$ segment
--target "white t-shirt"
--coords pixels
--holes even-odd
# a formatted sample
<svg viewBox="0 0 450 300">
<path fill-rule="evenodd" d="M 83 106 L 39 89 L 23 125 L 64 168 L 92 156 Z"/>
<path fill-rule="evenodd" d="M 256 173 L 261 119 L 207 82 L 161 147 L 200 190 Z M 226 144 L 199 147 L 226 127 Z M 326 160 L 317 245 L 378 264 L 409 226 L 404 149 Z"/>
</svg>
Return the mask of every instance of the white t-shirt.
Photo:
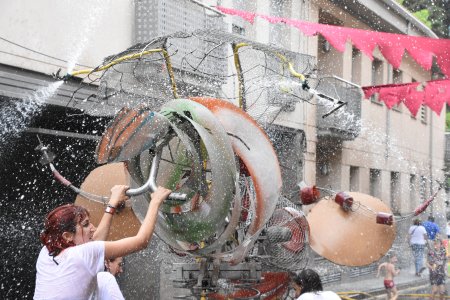
<svg viewBox="0 0 450 300">
<path fill-rule="evenodd" d="M 425 237 L 423 237 L 427 235 L 426 229 L 423 226 L 419 225 L 412 225 L 409 229 L 410 240 L 410 244 L 414 244 L 425 245 L 426 243 Z"/>
<path fill-rule="evenodd" d="M 101 272 L 97 274 L 97 282 L 98 286 L 97 291 L 97 300 L 124 300 L 124 298 L 116 280 L 116 278 L 109 272 Z"/>
<path fill-rule="evenodd" d="M 315 292 L 311 292 L 305 293 L 301 295 L 296 299 L 299 300 L 341 300 L 341 298 L 335 293 L 331 291 L 319 291 Z"/>
<path fill-rule="evenodd" d="M 34 296 L 35 300 L 45 299 L 52 300 L 60 300 L 64 299 L 71 300 L 84 300 L 93 298 L 97 287 L 97 273 L 104 269 L 104 241 L 94 241 L 80 245 L 67 248 L 61 253 L 53 259 L 45 246 L 41 250 L 36 265 L 36 284 Z M 58 263 L 57 265 L 54 260 Z"/>
</svg>

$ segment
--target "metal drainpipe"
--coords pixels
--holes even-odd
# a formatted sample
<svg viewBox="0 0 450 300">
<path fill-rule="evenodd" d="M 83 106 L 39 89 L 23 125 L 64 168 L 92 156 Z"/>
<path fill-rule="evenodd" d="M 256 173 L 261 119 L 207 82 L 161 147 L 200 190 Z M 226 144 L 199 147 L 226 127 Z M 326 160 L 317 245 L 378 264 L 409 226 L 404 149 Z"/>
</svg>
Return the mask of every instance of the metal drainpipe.
<svg viewBox="0 0 450 300">
<path fill-rule="evenodd" d="M 432 161 L 433 149 L 433 116 L 430 112 L 430 131 L 429 150 L 429 154 L 430 182 L 430 195 L 434 194 L 433 193 L 433 172 L 432 168 L 433 168 L 432 164 L 433 160 Z M 434 215 L 434 203 L 432 203 L 430 209 L 430 215 Z"/>
<path fill-rule="evenodd" d="M 385 155 L 385 159 L 388 159 L 390 154 L 389 152 L 390 142 L 390 122 L 391 124 L 390 115 L 390 111 L 388 108 L 386 111 L 386 142 Z"/>
</svg>

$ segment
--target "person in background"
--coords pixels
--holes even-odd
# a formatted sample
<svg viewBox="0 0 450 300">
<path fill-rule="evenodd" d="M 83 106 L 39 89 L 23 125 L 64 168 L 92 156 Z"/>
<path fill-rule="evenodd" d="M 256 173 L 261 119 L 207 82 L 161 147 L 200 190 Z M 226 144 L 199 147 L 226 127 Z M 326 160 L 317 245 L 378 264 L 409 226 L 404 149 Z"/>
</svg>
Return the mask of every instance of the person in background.
<svg viewBox="0 0 450 300">
<path fill-rule="evenodd" d="M 115 277 L 123 272 L 123 257 L 118 257 L 116 258 L 110 258 L 105 260 L 105 271 L 97 273 L 97 300 L 107 300 L 109 299 L 114 300 L 124 300 L 124 298 Z"/>
<path fill-rule="evenodd" d="M 428 218 L 428 220 L 422 224 L 425 228 L 426 229 L 429 240 L 432 241 L 436 238 L 436 235 L 440 233 L 440 229 L 438 225 L 435 223 L 435 219 L 434 217 L 430 215 Z"/>
<path fill-rule="evenodd" d="M 378 269 L 376 277 L 380 277 L 380 272 L 383 268 L 384 270 L 384 285 L 387 292 L 388 299 L 392 300 L 396 300 L 398 296 L 398 292 L 393 280 L 395 276 L 399 274 L 400 270 L 396 269 L 395 265 L 397 262 L 397 256 L 393 254 L 389 258 L 388 262 L 381 263 L 378 267 Z"/>
<path fill-rule="evenodd" d="M 292 279 L 292 287 L 294 288 L 296 300 L 338 300 L 342 299 L 335 293 L 330 291 L 323 291 L 322 283 L 320 277 L 317 272 L 311 269 L 303 269 L 298 275 L 294 275 Z"/>
<path fill-rule="evenodd" d="M 51 211 L 46 217 L 43 231 L 40 236 L 43 245 L 36 263 L 36 279 L 34 300 L 45 299 L 73 300 L 92 299 L 97 289 L 97 274 L 103 270 L 105 259 L 124 256 L 146 248 L 154 232 L 160 205 L 169 195 L 171 191 L 160 186 L 152 195 L 145 218 L 136 235 L 115 241 L 104 241 L 109 230 L 109 225 L 117 207 L 127 200 L 126 192 L 129 187 L 124 185 L 116 185 L 111 190 L 111 196 L 97 231 L 89 218 L 89 212 L 83 207 L 71 204 L 62 205 Z"/>
<path fill-rule="evenodd" d="M 427 232 L 425 228 L 421 224 L 420 219 L 415 219 L 412 226 L 410 227 L 408 232 L 409 236 L 409 243 L 411 248 L 415 263 L 415 275 L 420 277 L 422 272 L 426 269 L 423 265 L 424 251 L 427 239 Z"/>
<path fill-rule="evenodd" d="M 448 221 L 446 225 L 446 234 L 448 239 L 450 239 L 450 221 Z"/>
<path fill-rule="evenodd" d="M 428 250 L 427 260 L 426 264 L 430 271 L 430 281 L 432 289 L 432 295 L 431 299 L 435 299 L 435 297 L 438 293 L 440 295 L 440 299 L 444 299 L 445 292 L 446 270 L 447 263 L 446 252 L 445 248 L 441 240 L 438 238 L 433 241 L 433 246 Z"/>
</svg>

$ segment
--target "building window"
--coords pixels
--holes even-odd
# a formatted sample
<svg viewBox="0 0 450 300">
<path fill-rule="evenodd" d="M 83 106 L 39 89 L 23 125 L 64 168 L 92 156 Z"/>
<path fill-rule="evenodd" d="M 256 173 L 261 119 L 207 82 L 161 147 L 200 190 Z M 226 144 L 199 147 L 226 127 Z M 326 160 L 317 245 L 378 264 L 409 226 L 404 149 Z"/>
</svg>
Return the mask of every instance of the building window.
<svg viewBox="0 0 450 300">
<path fill-rule="evenodd" d="M 398 172 L 391 172 L 390 185 L 390 202 L 391 208 L 393 212 L 398 212 L 400 208 L 400 190 L 401 192 L 400 185 L 400 173 Z"/>
<path fill-rule="evenodd" d="M 350 166 L 350 175 L 349 190 L 352 191 L 359 191 L 359 167 Z"/>
<path fill-rule="evenodd" d="M 410 192 L 409 199 L 410 197 L 410 203 L 416 204 L 417 194 L 417 190 L 416 175 L 414 174 L 410 174 L 410 178 L 409 182 Z"/>
<path fill-rule="evenodd" d="M 378 169 L 370 169 L 370 175 L 369 173 L 370 181 L 370 194 L 375 197 L 380 198 L 381 194 L 381 171 Z"/>
<path fill-rule="evenodd" d="M 357 84 L 360 85 L 361 83 L 361 63 L 362 57 L 361 53 L 357 48 L 353 47 L 352 50 L 352 75 L 351 73 L 352 78 L 352 82 Z"/>
<path fill-rule="evenodd" d="M 393 84 L 401 84 L 403 81 L 403 72 L 400 70 L 398 70 L 394 69 L 393 72 L 392 76 L 392 80 Z M 394 105 L 392 109 L 395 111 L 400 112 L 402 111 L 402 105 L 400 101 L 398 104 Z"/>
<path fill-rule="evenodd" d="M 411 118 L 416 119 L 417 119 L 416 116 L 415 116 L 411 114 Z M 415 82 L 417 81 L 413 78 L 412 77 L 411 82 Z"/>
<path fill-rule="evenodd" d="M 393 83 L 395 84 L 399 84 L 403 82 L 403 72 L 400 70 L 394 69 L 393 72 Z"/>
<path fill-rule="evenodd" d="M 372 86 L 380 85 L 383 84 L 383 61 L 375 58 L 372 62 L 371 74 L 371 78 Z M 381 105 L 382 103 L 379 99 L 378 94 L 374 94 L 371 98 L 371 102 L 379 104 Z"/>
<path fill-rule="evenodd" d="M 244 36 L 245 36 L 245 28 L 237 25 L 236 24 L 232 24 L 232 33 L 237 34 Z"/>
<path fill-rule="evenodd" d="M 282 44 L 287 42 L 286 39 L 285 34 L 283 34 L 286 30 L 286 26 L 283 25 L 285 24 L 279 23 L 272 23 L 274 24 L 270 24 L 269 31 L 270 38 L 270 42 L 276 45 L 278 44 Z M 270 3 L 270 14 L 274 16 L 278 16 L 280 17 L 285 15 L 284 12 L 284 6 L 286 6 L 286 4 L 284 0 L 271 0 Z"/>
<path fill-rule="evenodd" d="M 426 198 L 427 180 L 425 176 L 420 176 L 419 189 L 420 198 L 422 201 L 426 199 Z"/>
<path fill-rule="evenodd" d="M 294 201 L 295 194 L 291 192 L 296 189 L 299 182 L 303 180 L 304 153 L 306 150 L 306 138 L 303 131 L 274 124 L 267 127 L 266 131 L 273 145 L 278 158 L 281 169 L 281 174 L 283 182 L 282 192 L 291 200 Z"/>
<path fill-rule="evenodd" d="M 428 112 L 428 110 L 426 106 L 422 105 L 419 112 L 420 116 L 420 119 L 423 124 L 427 124 Z"/>
</svg>

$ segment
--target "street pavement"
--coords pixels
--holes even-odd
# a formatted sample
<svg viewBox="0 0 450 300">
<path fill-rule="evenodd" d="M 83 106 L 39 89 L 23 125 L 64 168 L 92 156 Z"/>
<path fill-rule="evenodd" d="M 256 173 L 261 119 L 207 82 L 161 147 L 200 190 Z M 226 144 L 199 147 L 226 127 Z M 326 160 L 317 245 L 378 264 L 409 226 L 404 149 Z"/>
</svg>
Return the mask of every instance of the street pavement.
<svg viewBox="0 0 450 300">
<path fill-rule="evenodd" d="M 349 282 L 331 283 L 324 285 L 324 290 L 330 290 L 336 292 L 350 292 L 355 291 L 365 293 L 366 296 L 379 296 L 381 298 L 386 295 L 382 277 L 377 278 L 374 273 L 373 276 L 367 275 L 356 278 Z M 415 293 L 418 289 L 422 293 L 430 293 L 431 289 L 429 281 L 429 277 L 428 270 L 423 271 L 422 277 L 415 276 L 414 265 L 400 270 L 400 274 L 395 277 L 394 281 L 400 294 L 408 294 Z M 450 277 L 446 283 L 448 292 L 450 290 Z M 356 298 L 360 299 L 366 297 L 362 296 Z M 356 294 L 350 294 L 355 296 Z"/>
</svg>

